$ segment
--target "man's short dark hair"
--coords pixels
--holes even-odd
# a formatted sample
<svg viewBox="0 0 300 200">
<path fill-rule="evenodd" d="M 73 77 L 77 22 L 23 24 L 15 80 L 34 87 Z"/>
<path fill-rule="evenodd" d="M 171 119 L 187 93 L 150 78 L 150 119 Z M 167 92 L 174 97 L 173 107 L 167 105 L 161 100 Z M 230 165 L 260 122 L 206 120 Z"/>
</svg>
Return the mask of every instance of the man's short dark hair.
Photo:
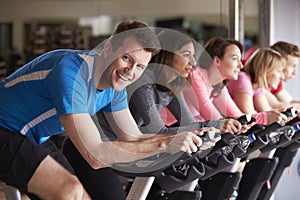
<svg viewBox="0 0 300 200">
<path fill-rule="evenodd" d="M 153 55 L 157 54 L 160 50 L 160 44 L 156 35 L 147 25 L 141 22 L 137 21 L 131 21 L 133 22 L 125 21 L 127 22 L 122 22 L 118 24 L 112 35 L 109 40 L 109 41 L 112 45 L 113 50 L 115 50 L 120 47 L 123 43 L 125 39 L 131 36 L 135 38 L 142 46 L 145 50 L 152 53 L 152 55 Z"/>
<path fill-rule="evenodd" d="M 271 46 L 271 48 L 279 52 L 282 56 L 287 57 L 289 55 L 296 57 L 300 57 L 300 51 L 298 46 L 294 44 L 287 42 L 283 41 L 279 41 L 277 42 Z"/>
</svg>

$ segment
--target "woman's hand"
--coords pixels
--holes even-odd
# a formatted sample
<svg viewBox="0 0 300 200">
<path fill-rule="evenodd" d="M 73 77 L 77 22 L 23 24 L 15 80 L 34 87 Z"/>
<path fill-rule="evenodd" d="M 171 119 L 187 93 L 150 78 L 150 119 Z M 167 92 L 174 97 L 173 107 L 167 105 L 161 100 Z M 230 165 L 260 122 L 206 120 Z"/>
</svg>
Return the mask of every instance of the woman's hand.
<svg viewBox="0 0 300 200">
<path fill-rule="evenodd" d="M 271 124 L 275 122 L 282 123 L 287 123 L 285 122 L 289 121 L 288 117 L 280 112 L 281 111 L 274 110 L 269 111 L 267 112 L 268 120 L 268 124 Z"/>
<path fill-rule="evenodd" d="M 242 127 L 241 123 L 237 120 L 232 118 L 228 118 L 220 120 L 220 127 L 221 133 L 230 133 L 235 134 L 233 133 L 241 132 L 242 128 Z"/>
<path fill-rule="evenodd" d="M 245 133 L 254 125 L 255 125 L 256 122 L 252 122 L 252 123 L 242 125 L 241 131 L 239 132 L 244 133 Z"/>
</svg>

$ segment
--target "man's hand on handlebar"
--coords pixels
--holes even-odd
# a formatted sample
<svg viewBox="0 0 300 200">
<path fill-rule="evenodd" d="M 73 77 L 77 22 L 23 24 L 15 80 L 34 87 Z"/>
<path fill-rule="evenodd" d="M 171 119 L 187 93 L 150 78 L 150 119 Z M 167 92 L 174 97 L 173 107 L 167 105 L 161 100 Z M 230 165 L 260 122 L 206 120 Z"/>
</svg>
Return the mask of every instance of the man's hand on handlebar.
<svg viewBox="0 0 300 200">
<path fill-rule="evenodd" d="M 296 110 L 293 109 L 295 108 L 287 108 L 289 109 L 279 110 L 272 110 L 267 112 L 268 114 L 268 124 L 274 123 L 275 122 L 283 124 L 287 123 L 289 121 L 294 118 L 297 114 Z"/>
<path fill-rule="evenodd" d="M 172 140 L 169 143 L 167 147 L 167 151 L 171 153 L 175 153 L 179 151 L 183 151 L 191 154 L 192 153 L 198 151 L 199 149 L 204 150 L 210 148 L 215 145 L 215 143 L 221 139 L 220 135 L 219 134 L 219 130 L 212 127 L 207 127 L 203 128 L 199 129 L 201 130 L 193 131 L 187 131 L 181 132 L 173 136 Z"/>
<path fill-rule="evenodd" d="M 279 111 L 281 112 L 281 113 L 285 115 L 287 119 L 286 120 L 284 119 L 283 118 L 281 123 L 285 123 L 284 124 L 288 122 L 297 116 L 298 113 L 296 109 L 292 107 L 287 108 Z"/>
<path fill-rule="evenodd" d="M 197 151 L 198 149 L 202 144 L 202 139 L 195 133 L 191 131 L 184 131 L 174 135 L 171 139 L 171 140 L 167 146 L 167 152 L 171 153 L 175 153 L 179 151 L 183 151 L 188 153 L 192 153 Z"/>
<path fill-rule="evenodd" d="M 206 128 L 202 128 L 197 132 L 201 133 L 201 138 L 203 143 L 199 149 L 201 150 L 205 150 L 210 148 L 214 146 L 215 146 L 216 142 L 217 142 L 221 139 L 220 130 L 213 127 L 204 127 Z"/>
</svg>

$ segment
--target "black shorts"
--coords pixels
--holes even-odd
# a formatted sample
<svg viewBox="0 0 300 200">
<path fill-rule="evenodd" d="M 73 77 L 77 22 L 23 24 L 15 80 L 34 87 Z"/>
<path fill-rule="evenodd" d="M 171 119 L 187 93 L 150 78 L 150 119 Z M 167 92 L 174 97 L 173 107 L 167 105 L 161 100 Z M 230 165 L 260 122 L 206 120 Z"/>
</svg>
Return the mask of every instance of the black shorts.
<svg viewBox="0 0 300 200">
<path fill-rule="evenodd" d="M 50 140 L 42 144 L 37 144 L 33 142 L 27 138 L 19 134 L 12 133 L 12 132 L 0 126 L 0 180 L 4 181 L 7 184 L 13 186 L 17 188 L 23 192 L 27 192 L 27 184 L 30 180 L 35 171 L 39 165 L 47 155 L 50 155 L 56 160 L 60 163 L 72 173 L 74 174 L 73 169 L 63 155 Z"/>
</svg>

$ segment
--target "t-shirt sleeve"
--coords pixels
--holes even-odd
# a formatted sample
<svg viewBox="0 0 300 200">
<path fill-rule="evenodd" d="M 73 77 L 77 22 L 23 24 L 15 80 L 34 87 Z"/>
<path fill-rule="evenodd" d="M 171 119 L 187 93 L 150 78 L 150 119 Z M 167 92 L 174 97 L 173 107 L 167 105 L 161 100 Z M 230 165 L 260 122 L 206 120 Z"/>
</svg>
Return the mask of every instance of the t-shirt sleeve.
<svg viewBox="0 0 300 200">
<path fill-rule="evenodd" d="M 80 58 L 69 58 L 57 64 L 56 68 L 53 69 L 47 78 L 46 84 L 48 84 L 47 88 L 51 98 L 58 115 L 74 113 L 84 113 L 88 112 L 87 100 L 88 96 L 88 82 L 84 75 L 88 74 L 86 70 L 88 70 L 86 63 L 79 59 Z"/>
<path fill-rule="evenodd" d="M 253 96 L 253 91 L 251 81 L 249 76 L 244 72 L 240 72 L 237 80 L 230 80 L 228 84 L 227 83 L 227 88 L 232 98 L 234 98 L 236 94 L 244 93 L 251 94 L 249 95 Z"/>
<path fill-rule="evenodd" d="M 254 90 L 253 91 L 253 97 L 256 97 L 265 95 L 265 89 L 263 88 L 259 88 Z"/>
<path fill-rule="evenodd" d="M 128 105 L 127 94 L 126 89 L 122 89 L 124 90 L 118 91 L 113 90 L 113 96 L 111 101 L 107 106 L 103 107 L 103 110 L 106 112 L 114 112 L 126 109 L 127 107 L 128 109 Z"/>
</svg>

